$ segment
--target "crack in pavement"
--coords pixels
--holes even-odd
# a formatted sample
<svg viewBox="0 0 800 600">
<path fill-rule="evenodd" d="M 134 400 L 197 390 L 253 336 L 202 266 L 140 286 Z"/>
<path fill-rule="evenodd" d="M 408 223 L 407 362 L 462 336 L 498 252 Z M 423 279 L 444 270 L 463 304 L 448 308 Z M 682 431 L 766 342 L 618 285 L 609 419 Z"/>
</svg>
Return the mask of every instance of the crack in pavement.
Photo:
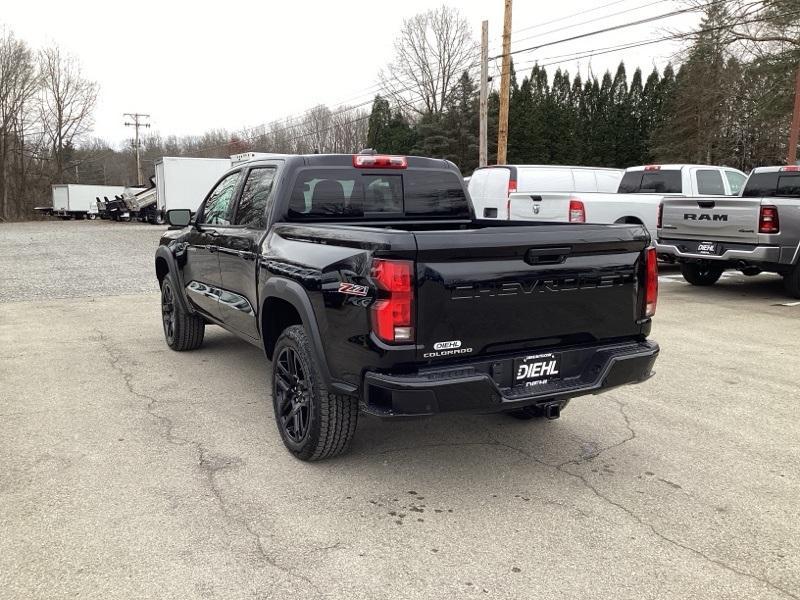
<svg viewBox="0 0 800 600">
<path fill-rule="evenodd" d="M 553 464 L 538 458 L 530 452 L 508 444 L 500 442 L 492 437 L 490 430 L 486 430 L 492 441 L 488 444 L 495 444 L 509 448 L 525 455 L 535 462 L 581 482 L 583 486 L 594 494 L 597 498 L 622 511 L 638 524 L 645 528 L 658 538 L 665 542 L 695 555 L 710 563 L 737 575 L 757 581 L 775 591 L 795 600 L 800 600 L 799 596 L 783 588 L 766 578 L 738 568 L 675 539 L 662 532 L 620 502 L 614 500 L 591 484 L 584 475 L 567 470 L 567 466 L 571 464 L 578 466 L 592 460 L 604 452 L 619 447 L 637 437 L 628 416 L 624 411 L 622 402 L 611 400 L 618 404 L 626 425 L 631 435 L 624 440 L 601 450 L 596 454 L 585 460 L 572 460 L 561 463 Z"/>
<path fill-rule="evenodd" d="M 195 448 L 198 458 L 198 466 L 205 478 L 211 493 L 228 521 L 234 522 L 243 528 L 253 540 L 259 557 L 272 567 L 280 571 L 292 579 L 303 581 L 316 592 L 317 597 L 326 597 L 313 581 L 304 575 L 282 565 L 267 552 L 260 535 L 246 517 L 239 510 L 236 515 L 225 499 L 216 479 L 217 473 L 230 469 L 235 469 L 244 464 L 241 458 L 235 457 L 231 458 L 211 455 L 202 443 L 175 435 L 173 420 L 156 412 L 157 398 L 136 390 L 133 385 L 134 374 L 124 369 L 121 364 L 122 356 L 102 331 L 95 329 L 98 341 L 110 359 L 110 366 L 121 375 L 126 388 L 131 395 L 146 401 L 146 412 L 163 426 L 163 436 L 169 443 L 177 445 L 190 445 Z"/>
<path fill-rule="evenodd" d="M 632 426 L 629 418 L 625 411 L 625 404 L 622 402 L 613 398 L 607 398 L 618 407 L 629 435 L 622 440 L 616 443 L 598 449 L 594 452 L 587 456 L 567 460 L 557 464 L 557 469 L 570 464 L 578 465 L 592 461 L 608 451 L 618 448 L 632 441 L 637 438 L 637 434 Z"/>
<path fill-rule="evenodd" d="M 689 552 L 711 564 L 715 565 L 736 575 L 756 581 L 775 591 L 795 600 L 800 600 L 799 596 L 763 577 L 738 568 L 673 538 L 659 530 L 627 507 L 603 493 L 583 475 L 567 470 L 568 465 L 579 466 L 593 460 L 602 454 L 636 439 L 637 435 L 625 410 L 622 402 L 611 399 L 618 405 L 629 435 L 621 441 L 603 448 L 585 459 L 574 459 L 554 464 L 541 459 L 528 451 L 494 438 L 488 430 L 490 440 L 483 442 L 441 443 L 384 450 L 378 454 L 385 454 L 429 447 L 495 446 L 519 453 L 534 462 L 578 481 L 597 498 L 621 511 L 660 540 L 682 550 Z M 211 491 L 227 518 L 243 527 L 254 541 L 260 557 L 271 566 L 292 578 L 303 581 L 313 589 L 320 598 L 326 595 L 307 577 L 279 564 L 267 551 L 263 544 L 261 536 L 243 515 L 235 515 L 224 498 L 216 480 L 216 473 L 240 466 L 240 459 L 226 459 L 220 464 L 214 463 L 220 457 L 210 457 L 201 443 L 173 435 L 173 420 L 155 412 L 156 398 L 137 391 L 133 385 L 133 374 L 125 370 L 120 363 L 122 357 L 117 350 L 111 346 L 106 335 L 96 329 L 101 344 L 111 359 L 111 365 L 123 378 L 127 390 L 134 396 L 147 401 L 147 413 L 164 425 L 164 437 L 171 443 L 180 445 L 191 444 L 197 449 L 200 469 L 205 473 Z"/>
</svg>

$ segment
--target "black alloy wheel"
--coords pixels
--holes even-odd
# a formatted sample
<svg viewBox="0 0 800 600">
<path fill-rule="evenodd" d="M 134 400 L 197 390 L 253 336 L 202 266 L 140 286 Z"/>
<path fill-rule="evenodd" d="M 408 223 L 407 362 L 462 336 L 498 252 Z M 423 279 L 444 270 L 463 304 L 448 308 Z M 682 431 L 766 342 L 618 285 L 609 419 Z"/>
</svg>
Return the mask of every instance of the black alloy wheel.
<svg viewBox="0 0 800 600">
<path fill-rule="evenodd" d="M 163 326 L 166 340 L 169 346 L 173 346 L 175 339 L 176 314 L 175 305 L 175 300 L 172 288 L 169 282 L 165 280 L 162 286 L 161 302 Z"/>
<path fill-rule="evenodd" d="M 279 422 L 286 436 L 294 443 L 301 444 L 308 434 L 310 421 L 310 407 L 312 391 L 308 375 L 297 352 L 292 347 L 283 347 L 275 361 L 275 392 L 277 400 Z"/>
</svg>

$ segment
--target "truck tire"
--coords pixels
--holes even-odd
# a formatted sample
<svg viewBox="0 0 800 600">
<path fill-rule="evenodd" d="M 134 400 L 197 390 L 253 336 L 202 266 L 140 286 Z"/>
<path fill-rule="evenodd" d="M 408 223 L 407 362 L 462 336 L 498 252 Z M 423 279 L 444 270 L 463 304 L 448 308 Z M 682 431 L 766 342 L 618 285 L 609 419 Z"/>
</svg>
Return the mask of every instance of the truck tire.
<svg viewBox="0 0 800 600">
<path fill-rule="evenodd" d="M 272 387 L 274 412 L 277 426 L 285 446 L 296 458 L 306 461 L 314 461 L 336 456 L 346 451 L 355 432 L 358 418 L 358 398 L 331 393 L 325 385 L 305 330 L 301 325 L 292 325 L 283 331 L 276 343 L 272 363 Z"/>
<path fill-rule="evenodd" d="M 519 420 L 527 420 L 538 419 L 546 417 L 544 409 L 542 405 L 531 405 L 508 412 L 507 414 Z M 570 400 L 565 400 L 560 406 L 560 410 L 562 410 L 569 404 Z"/>
<path fill-rule="evenodd" d="M 795 298 L 800 298 L 800 265 L 796 265 L 784 275 L 784 287 L 789 295 Z"/>
<path fill-rule="evenodd" d="M 201 346 L 204 337 L 205 321 L 199 316 L 186 313 L 176 298 L 176 288 L 171 278 L 168 274 L 163 280 L 161 286 L 161 298 L 162 318 L 165 340 L 168 346 L 176 351 L 194 350 Z"/>
<path fill-rule="evenodd" d="M 722 274 L 724 269 L 720 267 L 706 263 L 681 263 L 680 267 L 682 275 L 686 281 L 693 285 L 700 286 L 708 286 L 712 285 L 718 281 Z"/>
</svg>

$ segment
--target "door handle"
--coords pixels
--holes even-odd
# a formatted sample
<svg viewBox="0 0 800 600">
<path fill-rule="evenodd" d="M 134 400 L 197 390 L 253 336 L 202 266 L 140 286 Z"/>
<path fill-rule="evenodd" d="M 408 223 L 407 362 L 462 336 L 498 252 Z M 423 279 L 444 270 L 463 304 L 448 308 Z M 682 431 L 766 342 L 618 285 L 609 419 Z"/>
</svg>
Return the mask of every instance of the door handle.
<svg viewBox="0 0 800 600">
<path fill-rule="evenodd" d="M 255 257 L 255 253 L 241 250 L 237 252 L 237 254 L 240 258 L 247 260 L 253 260 Z"/>
<path fill-rule="evenodd" d="M 525 262 L 532 265 L 539 265 L 560 264 L 564 262 L 571 252 L 571 247 L 559 247 L 557 248 L 534 248 L 528 250 L 525 256 Z"/>
</svg>

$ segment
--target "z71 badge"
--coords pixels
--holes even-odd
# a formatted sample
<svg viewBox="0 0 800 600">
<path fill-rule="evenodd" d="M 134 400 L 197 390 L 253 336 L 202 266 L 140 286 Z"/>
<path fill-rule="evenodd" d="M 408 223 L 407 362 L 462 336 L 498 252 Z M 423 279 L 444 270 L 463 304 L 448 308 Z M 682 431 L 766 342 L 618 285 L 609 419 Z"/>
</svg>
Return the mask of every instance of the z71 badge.
<svg viewBox="0 0 800 600">
<path fill-rule="evenodd" d="M 369 288 L 366 286 L 349 283 L 341 282 L 338 291 L 344 294 L 358 296 L 365 296 L 368 294 Z"/>
</svg>

